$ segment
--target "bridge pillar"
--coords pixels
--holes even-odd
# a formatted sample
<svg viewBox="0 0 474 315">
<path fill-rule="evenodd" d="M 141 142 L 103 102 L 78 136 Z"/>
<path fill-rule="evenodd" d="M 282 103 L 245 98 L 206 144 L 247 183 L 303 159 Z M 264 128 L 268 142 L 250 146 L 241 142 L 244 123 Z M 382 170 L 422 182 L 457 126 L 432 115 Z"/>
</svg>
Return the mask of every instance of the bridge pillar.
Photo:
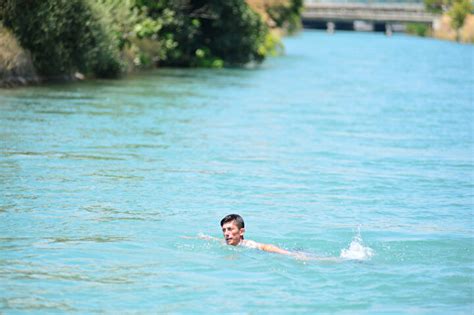
<svg viewBox="0 0 474 315">
<path fill-rule="evenodd" d="M 387 36 L 391 36 L 393 32 L 393 29 L 391 24 L 387 23 L 385 25 L 385 33 Z"/>
<path fill-rule="evenodd" d="M 441 29 L 441 19 L 442 18 L 438 17 L 434 19 L 433 20 L 431 24 L 432 30 L 436 31 L 440 29 Z"/>
<path fill-rule="evenodd" d="M 327 22 L 326 24 L 326 28 L 327 32 L 331 34 L 334 33 L 335 29 L 335 23 L 333 22 Z"/>
</svg>

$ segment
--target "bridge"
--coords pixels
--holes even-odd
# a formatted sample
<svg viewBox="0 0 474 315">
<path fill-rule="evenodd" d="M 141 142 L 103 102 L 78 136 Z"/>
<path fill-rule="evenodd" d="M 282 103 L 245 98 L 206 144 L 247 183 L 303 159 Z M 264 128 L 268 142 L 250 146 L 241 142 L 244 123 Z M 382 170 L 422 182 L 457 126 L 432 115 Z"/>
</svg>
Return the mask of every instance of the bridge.
<svg viewBox="0 0 474 315">
<path fill-rule="evenodd" d="M 402 30 L 405 23 L 416 23 L 433 24 L 438 15 L 433 14 L 426 11 L 422 3 L 407 3 L 401 2 L 397 3 L 357 2 L 352 3 L 342 2 L 326 2 L 306 1 L 304 7 L 302 18 L 304 26 L 311 28 L 323 28 L 331 32 L 337 29 L 350 30 L 367 30 L 384 31 L 389 34 L 394 30 Z"/>
</svg>

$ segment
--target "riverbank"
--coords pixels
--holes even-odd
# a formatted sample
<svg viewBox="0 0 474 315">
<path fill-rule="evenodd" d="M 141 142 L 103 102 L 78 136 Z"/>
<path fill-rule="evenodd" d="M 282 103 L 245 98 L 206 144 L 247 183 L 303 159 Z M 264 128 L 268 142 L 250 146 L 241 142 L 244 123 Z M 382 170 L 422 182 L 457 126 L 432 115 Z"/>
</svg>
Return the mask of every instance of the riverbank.
<svg viewBox="0 0 474 315">
<path fill-rule="evenodd" d="M 131 72 L 158 67 L 203 67 L 214 68 L 243 66 L 260 63 L 267 57 L 277 54 L 282 50 L 281 35 L 293 33 L 301 27 L 300 17 L 302 6 L 302 0 L 233 0 L 203 4 L 191 3 L 185 6 L 171 0 L 157 2 L 146 0 L 109 0 L 99 1 L 85 0 L 29 2 L 26 7 L 20 0 L 6 0 L 0 7 L 0 35 L 3 39 L 0 45 L 0 86 L 6 87 L 38 83 L 51 80 L 73 80 L 77 78 L 118 78 Z"/>
<path fill-rule="evenodd" d="M 0 26 L 0 87 L 9 87 L 40 83 L 41 81 L 35 70 L 30 53 L 22 48 L 13 34 L 4 27 Z"/>
<path fill-rule="evenodd" d="M 433 26 L 429 26 L 425 24 L 415 23 L 411 23 L 407 24 L 406 29 L 406 33 L 417 36 L 422 37 L 429 37 L 441 40 L 456 41 L 460 43 L 469 44 L 474 44 L 474 15 L 468 15 L 465 20 L 463 27 L 460 28 L 458 32 L 452 27 L 451 17 L 447 14 L 444 14 L 434 21 Z"/>
<path fill-rule="evenodd" d="M 83 74 L 78 73 L 45 78 L 38 75 L 33 63 L 32 57 L 30 52 L 22 48 L 15 36 L 8 30 L 0 25 L 0 88 L 9 88 L 23 86 L 40 84 L 46 81 L 54 81 L 65 82 L 69 81 L 80 80 L 84 78 Z"/>
<path fill-rule="evenodd" d="M 452 28 L 451 23 L 451 17 L 445 13 L 435 24 L 433 28 L 432 36 L 437 39 L 455 41 L 459 40 L 459 42 L 464 43 L 469 43 L 474 44 L 474 15 L 472 14 L 467 15 L 463 25 L 459 30 L 459 39 L 456 30 Z"/>
</svg>

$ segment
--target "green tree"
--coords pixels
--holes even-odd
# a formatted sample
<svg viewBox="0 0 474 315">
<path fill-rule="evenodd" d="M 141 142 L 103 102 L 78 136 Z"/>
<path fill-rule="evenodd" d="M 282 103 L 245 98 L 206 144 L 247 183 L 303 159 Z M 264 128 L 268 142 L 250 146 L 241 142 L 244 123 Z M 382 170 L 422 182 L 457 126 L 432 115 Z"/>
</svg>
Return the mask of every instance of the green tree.
<svg viewBox="0 0 474 315">
<path fill-rule="evenodd" d="M 178 66 L 195 66 L 218 67 L 225 65 L 241 65 L 251 62 L 261 62 L 275 47 L 275 41 L 271 40 L 268 28 L 257 13 L 251 10 L 244 0 L 161 0 L 157 1 L 151 0 L 137 0 L 137 7 L 146 9 L 150 17 L 154 19 L 161 19 L 167 12 L 173 16 L 172 20 L 165 21 L 160 29 L 156 33 L 156 37 L 172 39 L 176 44 L 173 48 L 167 51 L 166 56 L 161 63 L 165 65 Z"/>
<path fill-rule="evenodd" d="M 289 34 L 293 34 L 300 30 L 302 26 L 301 19 L 301 13 L 303 9 L 303 0 L 289 0 L 288 2 L 280 4 L 275 5 L 271 5 L 267 7 L 266 11 L 271 18 L 276 24 L 277 27 L 285 29 Z"/>
<path fill-rule="evenodd" d="M 452 5 L 448 13 L 451 18 L 451 25 L 456 31 L 456 40 L 460 40 L 460 35 L 459 30 L 464 24 L 465 19 L 468 14 L 473 10 L 473 6 L 470 0 L 453 0 Z"/>
<path fill-rule="evenodd" d="M 407 33 L 423 37 L 426 36 L 429 32 L 429 28 L 426 24 L 420 23 L 408 23 L 406 26 L 406 31 Z"/>
<path fill-rule="evenodd" d="M 75 71 L 79 71 L 101 77 L 117 77 L 121 71 L 121 64 L 116 44 L 108 34 L 97 13 L 87 0 L 45 0 L 41 1 L 21 0 L 3 0 L 0 9 L 0 18 L 5 26 L 13 31 L 23 47 L 31 52 L 34 65 L 40 75 L 51 77 L 69 75 Z"/>
<path fill-rule="evenodd" d="M 198 35 L 199 41 L 208 48 L 211 54 L 223 60 L 228 64 L 233 65 L 241 65 L 250 62 L 259 62 L 263 60 L 268 52 L 265 47 L 265 40 L 269 32 L 267 27 L 258 14 L 251 10 L 249 6 L 242 0 L 229 0 L 225 1 L 215 0 L 210 1 L 197 1 L 197 8 L 201 7 L 207 8 L 207 16 L 201 19 L 201 31 Z"/>
</svg>

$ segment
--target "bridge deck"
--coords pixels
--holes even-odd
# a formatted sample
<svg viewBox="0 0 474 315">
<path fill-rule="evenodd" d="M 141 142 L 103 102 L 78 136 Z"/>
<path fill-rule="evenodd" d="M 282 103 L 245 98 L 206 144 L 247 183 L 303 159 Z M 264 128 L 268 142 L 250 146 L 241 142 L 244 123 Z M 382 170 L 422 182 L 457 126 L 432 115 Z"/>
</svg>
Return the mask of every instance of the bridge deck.
<svg viewBox="0 0 474 315">
<path fill-rule="evenodd" d="M 344 22 L 354 21 L 358 20 L 372 22 L 411 22 L 432 23 L 437 16 L 433 14 L 426 12 L 422 4 L 404 3 L 400 4 L 392 3 L 383 4 L 379 3 L 319 3 L 314 2 L 305 4 L 305 9 L 303 13 L 303 20 L 312 21 L 321 21 Z"/>
</svg>

